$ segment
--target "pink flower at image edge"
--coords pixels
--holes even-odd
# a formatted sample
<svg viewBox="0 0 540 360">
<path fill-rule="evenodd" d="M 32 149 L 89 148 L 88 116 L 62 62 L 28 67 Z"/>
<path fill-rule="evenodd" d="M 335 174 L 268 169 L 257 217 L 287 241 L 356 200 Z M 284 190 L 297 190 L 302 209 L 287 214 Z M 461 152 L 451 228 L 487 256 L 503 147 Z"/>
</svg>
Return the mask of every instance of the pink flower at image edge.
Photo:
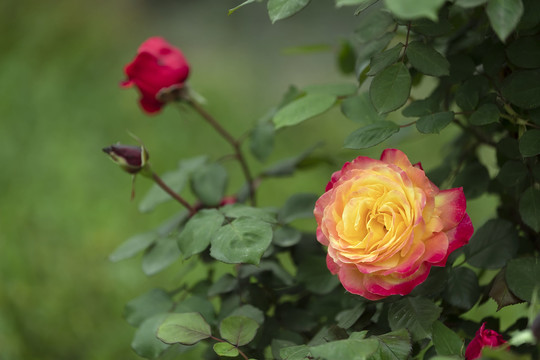
<svg viewBox="0 0 540 360">
<path fill-rule="evenodd" d="M 493 330 L 485 329 L 485 323 L 483 323 L 480 328 L 476 333 L 473 339 L 466 348 L 465 355 L 465 360 L 474 360 L 480 358 L 482 348 L 487 347 L 496 347 L 506 343 L 506 342 L 500 334 Z"/>
<path fill-rule="evenodd" d="M 128 79 L 120 84 L 125 88 L 135 85 L 138 89 L 141 95 L 139 102 L 144 111 L 148 113 L 156 113 L 165 105 L 162 101 L 158 100 L 157 96 L 161 90 L 173 86 L 182 87 L 189 74 L 189 66 L 181 51 L 177 48 L 171 45 L 161 37 L 151 37 L 141 44 L 133 61 L 125 66 L 124 71 Z"/>
<path fill-rule="evenodd" d="M 379 160 L 361 156 L 345 164 L 342 169 L 333 174 L 324 194 L 316 202 L 314 213 L 318 225 L 317 238 L 320 243 L 328 247 L 327 265 L 332 274 L 337 274 L 342 285 L 350 292 L 372 300 L 378 300 L 393 295 L 406 295 L 426 279 L 432 266 L 444 266 L 450 253 L 469 242 L 474 229 L 466 210 L 466 201 L 462 188 L 455 188 L 441 191 L 426 176 L 420 164 L 412 165 L 404 153 L 395 149 L 385 149 Z"/>
</svg>

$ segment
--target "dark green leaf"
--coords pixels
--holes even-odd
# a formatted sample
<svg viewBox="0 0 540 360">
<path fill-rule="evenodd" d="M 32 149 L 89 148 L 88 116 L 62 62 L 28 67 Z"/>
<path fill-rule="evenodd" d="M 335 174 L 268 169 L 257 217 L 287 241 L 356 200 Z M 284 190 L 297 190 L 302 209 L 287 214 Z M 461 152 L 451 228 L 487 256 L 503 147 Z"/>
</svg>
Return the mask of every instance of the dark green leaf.
<svg viewBox="0 0 540 360">
<path fill-rule="evenodd" d="M 397 62 L 399 58 L 402 49 L 404 45 L 401 43 L 395 44 L 395 46 L 372 57 L 370 64 L 370 69 L 367 75 L 372 76 L 377 74 L 389 66 Z"/>
<path fill-rule="evenodd" d="M 476 107 L 478 103 L 480 95 L 477 89 L 472 82 L 468 81 L 458 87 L 455 97 L 456 104 L 464 111 L 473 111 Z"/>
<path fill-rule="evenodd" d="M 356 84 L 350 83 L 339 83 L 337 84 L 332 84 L 312 85 L 308 86 L 303 89 L 307 94 L 321 94 L 337 96 L 347 96 L 355 94 L 358 88 Z"/>
<path fill-rule="evenodd" d="M 333 106 L 336 101 L 336 96 L 325 94 L 309 94 L 288 104 L 279 110 L 274 117 L 273 121 L 277 129 L 287 126 L 295 125 L 315 116 L 322 114 Z"/>
<path fill-rule="evenodd" d="M 509 101 L 514 104 L 525 109 L 531 109 L 540 107 L 540 70 L 527 70 L 523 71 L 516 71 L 506 78 L 503 83 L 502 92 L 503 96 Z"/>
<path fill-rule="evenodd" d="M 335 319 L 337 322 L 337 326 L 346 330 L 353 326 L 364 312 L 365 310 L 365 303 L 358 303 L 354 308 L 341 311 L 337 314 Z"/>
<path fill-rule="evenodd" d="M 465 310 L 471 309 L 478 300 L 481 294 L 477 276 L 472 270 L 464 267 L 459 267 L 457 268 L 453 268 L 449 270 L 448 282 L 445 288 L 443 296 L 446 301 L 452 305 Z M 438 352 L 442 355 L 449 355 L 445 354 Z"/>
<path fill-rule="evenodd" d="M 244 305 L 237 308 L 229 315 L 232 316 L 240 316 L 249 318 L 254 320 L 257 324 L 262 325 L 265 319 L 264 314 L 261 310 L 253 306 L 248 304 L 249 305 Z"/>
<path fill-rule="evenodd" d="M 417 33 L 429 36 L 430 37 L 436 37 L 445 35 L 449 33 L 453 30 L 453 25 L 449 21 L 446 16 L 440 15 L 438 21 L 434 21 L 427 19 L 422 19 L 416 20 L 411 23 L 411 31 Z"/>
<path fill-rule="evenodd" d="M 162 352 L 170 346 L 161 341 L 156 337 L 156 333 L 159 327 L 167 316 L 166 312 L 164 314 L 158 314 L 145 320 L 139 327 L 135 333 L 131 346 L 139 356 L 149 359 L 156 359 Z"/>
<path fill-rule="evenodd" d="M 306 256 L 298 266 L 297 275 L 296 275 L 298 282 L 304 284 L 308 290 L 316 294 L 321 294 L 319 295 L 327 294 L 333 290 L 339 283 L 338 277 L 332 274 L 327 268 L 325 258 L 321 256 L 309 255 L 311 256 Z"/>
<path fill-rule="evenodd" d="M 168 293 L 162 289 L 153 289 L 131 300 L 125 305 L 124 312 L 124 317 L 128 323 L 136 327 L 140 325 L 145 320 L 157 314 L 170 311 L 173 305 L 173 301 Z"/>
<path fill-rule="evenodd" d="M 340 71 L 344 74 L 349 74 L 354 73 L 356 61 L 356 54 L 354 49 L 350 42 L 343 40 L 341 43 L 340 49 L 338 53 L 338 64 Z"/>
<path fill-rule="evenodd" d="M 402 110 L 402 115 L 406 117 L 420 117 L 430 115 L 434 113 L 438 112 L 439 103 L 436 97 L 430 97 L 420 100 L 416 100 L 412 102 L 406 107 Z"/>
<path fill-rule="evenodd" d="M 512 305 L 523 302 L 513 294 L 508 287 L 506 280 L 506 269 L 502 269 L 497 275 L 493 281 L 493 283 L 489 293 L 489 295 L 498 305 L 497 311 L 508 305 Z"/>
<path fill-rule="evenodd" d="M 328 360 L 340 359 L 361 360 L 365 360 L 376 351 L 379 345 L 378 341 L 373 339 L 355 340 L 348 339 L 346 340 L 341 340 L 329 342 L 325 344 L 310 347 L 310 351 L 313 356 Z"/>
<path fill-rule="evenodd" d="M 338 7 L 353 5 L 359 5 L 372 2 L 371 0 L 336 0 L 335 3 L 336 7 L 340 8 Z"/>
<path fill-rule="evenodd" d="M 487 103 L 482 105 L 473 113 L 469 119 L 469 122 L 473 125 L 480 126 L 498 122 L 500 114 L 498 108 L 495 104 L 491 103 Z"/>
<path fill-rule="evenodd" d="M 115 249 L 113 253 L 109 257 L 110 261 L 116 262 L 122 260 L 129 258 L 135 255 L 141 251 L 149 247 L 160 235 L 155 232 L 150 230 L 150 232 L 139 234 L 133 236 L 128 239 Z"/>
<path fill-rule="evenodd" d="M 192 217 L 188 221 L 178 237 L 177 243 L 182 255 L 183 259 L 187 259 L 194 255 L 204 251 L 209 245 L 211 240 L 224 221 L 224 217 L 217 209 L 204 209 L 199 211 Z"/>
<path fill-rule="evenodd" d="M 252 218 L 271 223 L 276 223 L 276 218 L 275 211 L 272 209 L 258 208 L 236 203 L 237 204 L 229 204 L 219 209 L 226 217 L 230 218 L 234 218 L 245 217 Z"/>
<path fill-rule="evenodd" d="M 491 219 L 479 229 L 476 232 L 465 249 L 466 258 L 468 263 L 479 268 L 498 269 L 502 267 L 516 254 L 518 247 L 518 234 L 513 224 L 503 219 Z"/>
<path fill-rule="evenodd" d="M 316 202 L 319 196 L 315 194 L 300 193 L 292 196 L 287 200 L 284 206 L 281 210 L 279 214 L 279 218 L 280 222 L 286 224 L 300 218 L 309 218 L 313 217 L 313 210 Z"/>
<path fill-rule="evenodd" d="M 523 5 L 521 0 L 488 0 L 486 10 L 491 26 L 501 41 L 505 41 L 508 36 L 516 27 L 523 13 Z"/>
<path fill-rule="evenodd" d="M 449 75 L 450 64 L 443 55 L 430 46 L 419 41 L 415 41 L 410 43 L 407 49 L 407 57 L 412 66 L 424 74 L 438 77 L 442 76 Z"/>
<path fill-rule="evenodd" d="M 506 281 L 510 290 L 518 297 L 526 301 L 531 302 L 533 298 L 533 292 L 538 292 L 540 289 L 540 262 L 538 258 L 527 257 L 529 258 L 519 258 L 511 260 L 508 264 L 506 271 Z"/>
<path fill-rule="evenodd" d="M 176 241 L 177 234 L 172 233 L 168 236 L 158 239 L 154 245 L 147 250 L 143 256 L 142 265 L 143 272 L 147 275 L 153 275 L 165 269 L 177 260 L 181 254 L 178 248 Z"/>
<path fill-rule="evenodd" d="M 519 141 L 519 148 L 520 152 L 524 157 L 528 157 L 535 156 L 540 154 L 540 130 L 538 129 L 527 130 L 520 138 Z"/>
<path fill-rule="evenodd" d="M 187 345 L 191 345 L 209 337 L 212 336 L 210 326 L 199 313 L 175 313 L 168 315 L 160 326 L 157 332 L 157 337 L 163 342 L 168 344 L 179 343 Z"/>
<path fill-rule="evenodd" d="M 519 67 L 532 69 L 540 67 L 540 40 L 536 37 L 522 37 L 517 39 L 508 46 L 506 53 L 511 62 L 515 65 Z"/>
<path fill-rule="evenodd" d="M 408 360 L 412 349 L 410 336 L 407 330 L 402 329 L 378 336 L 370 337 L 370 339 L 375 339 L 379 342 L 379 346 L 376 352 L 368 359 L 373 360 Z"/>
<path fill-rule="evenodd" d="M 440 7 L 444 4 L 445 0 L 385 0 L 385 4 L 390 11 L 398 17 L 402 19 L 409 19 L 428 18 L 434 21 L 438 20 L 437 14 Z"/>
<path fill-rule="evenodd" d="M 349 135 L 346 139 L 344 145 L 345 148 L 354 149 L 365 149 L 376 145 L 382 142 L 400 130 L 400 127 L 395 123 L 388 121 L 379 121 L 379 122 L 360 128 Z"/>
<path fill-rule="evenodd" d="M 525 30 L 532 29 L 540 23 L 540 3 L 536 0 L 522 0 L 524 7 L 524 11 L 522 16 L 518 25 L 518 30 Z"/>
<path fill-rule="evenodd" d="M 215 313 L 214 308 L 211 302 L 207 298 L 205 293 L 204 297 L 196 295 L 189 296 L 189 297 L 179 302 L 174 309 L 174 313 L 200 313 L 203 317 L 203 318 L 212 323 L 214 323 L 215 317 Z"/>
<path fill-rule="evenodd" d="M 263 171 L 263 176 L 285 176 L 292 175 L 313 152 L 317 148 L 321 145 L 318 144 L 309 148 L 300 154 L 296 156 L 283 160 L 282 160 L 277 163 L 270 166 L 270 167 Z"/>
<path fill-rule="evenodd" d="M 213 238 L 211 242 L 211 256 L 218 260 L 227 263 L 243 263 L 258 264 L 263 254 L 271 243 L 272 237 L 272 230 L 271 225 L 265 222 L 251 218 L 245 217 L 241 217 L 220 228 L 216 235 Z"/>
<path fill-rule="evenodd" d="M 462 53 L 449 57 L 448 58 L 450 65 L 450 76 L 453 82 L 457 82 L 465 80 L 469 78 L 475 72 L 476 66 L 473 60 L 468 56 Z"/>
<path fill-rule="evenodd" d="M 461 352 L 463 347 L 463 340 L 453 331 L 447 327 L 439 321 L 435 321 L 433 325 L 433 335 L 432 339 L 436 350 L 438 355 L 454 355 L 461 356 Z"/>
<path fill-rule="evenodd" d="M 229 343 L 225 342 L 218 342 L 213 345 L 213 349 L 216 354 L 220 356 L 229 357 L 235 357 L 239 355 L 239 351 L 237 347 Z"/>
<path fill-rule="evenodd" d="M 380 1 L 381 0 L 336 0 L 339 1 L 344 1 L 342 2 L 348 1 L 352 2 L 359 3 L 359 4 L 355 11 L 354 15 L 356 16 L 360 15 L 363 11 L 367 9 L 376 3 Z"/>
<path fill-rule="evenodd" d="M 463 170 L 459 173 L 454 182 L 453 187 L 463 187 L 464 192 L 467 199 L 472 199 L 477 197 L 483 194 L 487 190 L 490 180 L 489 174 L 486 168 L 481 164 L 477 162 L 472 162 L 474 163 L 467 164 Z"/>
<path fill-rule="evenodd" d="M 422 116 L 416 123 L 416 127 L 419 132 L 428 134 L 431 133 L 438 133 L 448 125 L 454 118 L 454 112 L 450 111 L 445 112 L 435 113 L 430 115 Z"/>
<path fill-rule="evenodd" d="M 269 122 L 262 122 L 256 126 L 251 134 L 250 139 L 250 148 L 251 152 L 259 161 L 264 162 L 272 152 L 274 147 L 274 143 L 275 129 L 273 124 Z"/>
<path fill-rule="evenodd" d="M 268 0 L 267 7 L 268 13 L 272 23 L 274 23 L 279 20 L 284 19 L 293 15 L 301 10 L 309 4 L 310 0 Z"/>
<path fill-rule="evenodd" d="M 274 231 L 273 242 L 276 245 L 283 247 L 288 247 L 296 245 L 301 239 L 301 232 L 293 227 L 288 226 L 280 227 Z"/>
<path fill-rule="evenodd" d="M 455 3 L 457 5 L 464 8 L 470 8 L 478 6 L 486 3 L 489 0 L 456 0 Z"/>
<path fill-rule="evenodd" d="M 385 34 L 390 25 L 394 25 L 394 21 L 388 13 L 381 10 L 377 10 L 374 14 L 370 13 L 370 15 L 362 18 L 362 20 L 359 25 L 355 30 L 355 38 L 359 43 L 363 43 L 379 38 L 384 34 Z"/>
<path fill-rule="evenodd" d="M 220 332 L 222 337 L 229 342 L 237 346 L 241 346 L 249 343 L 255 337 L 259 324 L 254 320 L 248 317 L 240 316 L 229 316 L 222 321 L 220 325 Z"/>
<path fill-rule="evenodd" d="M 371 124 L 379 121 L 384 120 L 384 117 L 378 114 L 372 104 L 368 93 L 364 91 L 364 93 L 354 96 L 349 97 L 342 101 L 341 106 L 341 110 L 344 115 L 351 120 L 365 124 Z"/>
<path fill-rule="evenodd" d="M 534 187 L 534 185 L 526 190 L 522 195 L 519 204 L 519 211 L 523 222 L 533 229 L 535 232 L 540 233 L 540 190 Z"/>
<path fill-rule="evenodd" d="M 235 289 L 238 283 L 238 279 L 230 274 L 224 274 L 223 276 L 212 284 L 208 290 L 208 297 L 212 297 L 216 295 L 227 293 Z"/>
<path fill-rule="evenodd" d="M 518 161 L 508 161 L 503 164 L 497 176 L 497 180 L 503 185 L 509 187 L 515 186 L 519 184 L 528 174 L 528 170 L 526 166 L 522 162 Z"/>
<path fill-rule="evenodd" d="M 300 345 L 298 346 L 286 347 L 281 349 L 280 352 L 280 357 L 284 360 L 305 360 L 306 357 L 310 354 L 310 350 L 308 346 L 304 345 Z"/>
<path fill-rule="evenodd" d="M 379 113 L 386 113 L 397 109 L 403 105 L 408 99 L 411 87 L 411 77 L 408 70 L 404 64 L 400 62 L 388 67 L 376 75 L 373 80 L 370 87 L 370 97 L 374 106 Z"/>
<path fill-rule="evenodd" d="M 211 206 L 217 206 L 221 202 L 226 190 L 228 179 L 227 170 L 220 164 L 216 163 L 212 163 L 197 169 L 191 176 L 191 187 L 196 196 L 204 205 Z"/>
<path fill-rule="evenodd" d="M 390 328 L 395 331 L 406 328 L 411 332 L 413 340 L 417 341 L 428 337 L 431 333 L 432 324 L 437 320 L 441 312 L 441 308 L 431 301 L 425 298 L 417 297 L 408 297 L 391 304 L 388 314 L 388 317 Z"/>
</svg>

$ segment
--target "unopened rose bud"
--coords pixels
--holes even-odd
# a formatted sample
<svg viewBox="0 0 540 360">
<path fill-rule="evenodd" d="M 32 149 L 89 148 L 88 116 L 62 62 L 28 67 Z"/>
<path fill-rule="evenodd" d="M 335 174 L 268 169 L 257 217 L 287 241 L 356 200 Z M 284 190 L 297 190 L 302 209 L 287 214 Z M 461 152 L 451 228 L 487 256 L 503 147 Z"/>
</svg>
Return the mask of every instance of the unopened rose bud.
<svg viewBox="0 0 540 360">
<path fill-rule="evenodd" d="M 119 165 L 122 169 L 131 174 L 135 174 L 141 171 L 147 164 L 149 154 L 143 146 L 135 146 L 116 144 L 118 145 L 112 145 L 102 149 L 103 151 L 108 154 L 113 161 Z"/>
</svg>

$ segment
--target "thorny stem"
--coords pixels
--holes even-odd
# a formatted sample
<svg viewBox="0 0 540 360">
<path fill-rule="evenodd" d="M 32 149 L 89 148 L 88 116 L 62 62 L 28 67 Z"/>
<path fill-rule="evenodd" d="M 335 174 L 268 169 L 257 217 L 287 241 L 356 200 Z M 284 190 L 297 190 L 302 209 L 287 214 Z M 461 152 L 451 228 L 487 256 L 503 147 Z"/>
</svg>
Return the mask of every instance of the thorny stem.
<svg viewBox="0 0 540 360">
<path fill-rule="evenodd" d="M 155 172 L 152 172 L 152 178 L 159 187 L 160 187 L 172 197 L 184 206 L 190 213 L 190 215 L 195 215 L 196 211 L 187 201 L 174 191 L 166 184 L 163 181 Z"/>
<path fill-rule="evenodd" d="M 235 155 L 240 164 L 241 167 L 249 187 L 250 199 L 251 205 L 254 206 L 256 205 L 255 196 L 255 191 L 251 174 L 246 161 L 241 150 L 241 142 L 237 140 L 215 120 L 213 116 L 208 113 L 201 105 L 192 98 L 187 98 L 187 103 L 207 121 L 234 149 Z"/>
</svg>

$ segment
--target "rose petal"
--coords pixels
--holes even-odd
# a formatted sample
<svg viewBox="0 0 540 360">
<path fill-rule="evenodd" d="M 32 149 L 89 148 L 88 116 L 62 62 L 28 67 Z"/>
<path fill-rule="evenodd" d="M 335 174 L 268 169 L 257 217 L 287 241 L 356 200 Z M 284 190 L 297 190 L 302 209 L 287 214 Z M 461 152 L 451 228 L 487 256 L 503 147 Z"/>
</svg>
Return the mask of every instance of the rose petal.
<svg viewBox="0 0 540 360">
<path fill-rule="evenodd" d="M 462 188 L 455 188 L 441 191 L 435 198 L 435 207 L 440 210 L 440 217 L 443 222 L 444 230 L 448 230 L 455 227 L 464 217 L 466 209 L 466 200 Z"/>
</svg>

